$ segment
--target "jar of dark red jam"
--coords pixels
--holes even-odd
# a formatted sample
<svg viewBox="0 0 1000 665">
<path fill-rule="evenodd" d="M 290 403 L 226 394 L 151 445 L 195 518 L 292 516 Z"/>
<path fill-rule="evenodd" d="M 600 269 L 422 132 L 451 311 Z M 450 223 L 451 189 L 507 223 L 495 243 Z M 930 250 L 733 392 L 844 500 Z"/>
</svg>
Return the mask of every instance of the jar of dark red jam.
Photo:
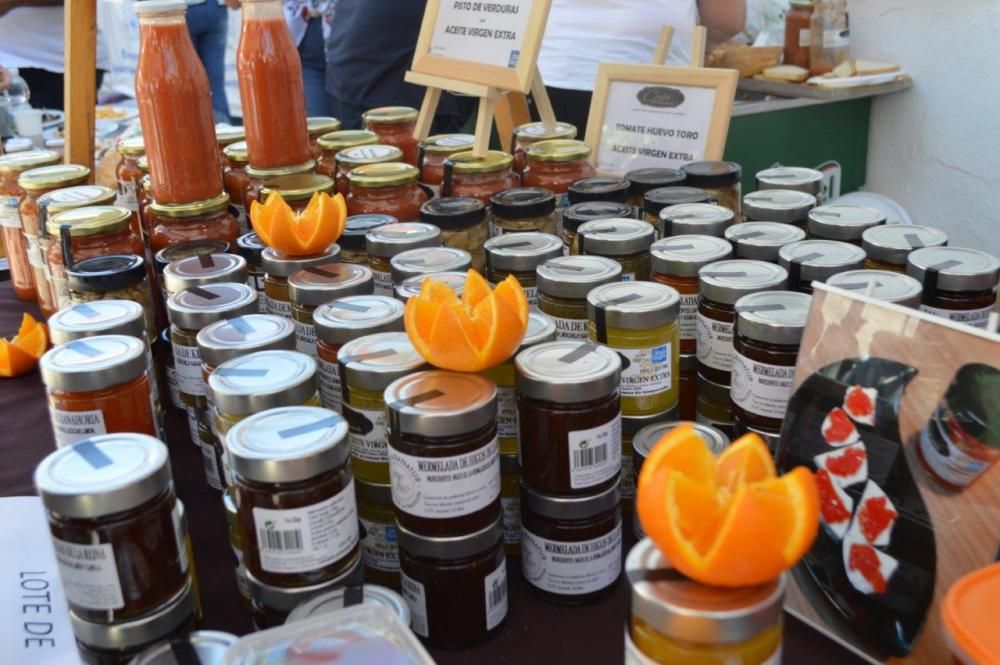
<svg viewBox="0 0 1000 665">
<path fill-rule="evenodd" d="M 451 156 L 445 161 L 441 196 L 446 198 L 453 197 L 469 197 L 478 199 L 487 207 L 492 197 L 502 191 L 519 186 L 520 177 L 512 171 L 513 156 L 502 151 L 490 150 L 483 156 L 478 156 L 472 151 L 463 152 Z"/>
<path fill-rule="evenodd" d="M 998 282 L 1000 278 L 1000 261 L 994 256 L 978 250 L 953 247 L 936 247 L 916 250 L 909 255 L 907 273 L 922 283 L 923 291 L 920 310 L 955 322 L 983 329 L 987 328 L 989 317 L 996 309 Z"/>
<path fill-rule="evenodd" d="M 854 270 L 835 275 L 826 280 L 828 285 L 854 292 L 886 302 L 890 302 L 915 309 L 920 307 L 922 292 L 922 286 L 920 282 L 907 275 L 884 270 Z"/>
<path fill-rule="evenodd" d="M 568 199 L 570 204 L 593 201 L 603 201 L 629 204 L 629 182 L 622 178 L 602 176 L 593 176 L 595 177 L 584 178 L 573 183 L 567 192 Z"/>
<path fill-rule="evenodd" d="M 865 254 L 861 248 L 846 242 L 827 240 L 805 240 L 783 246 L 779 251 L 779 265 L 788 271 L 788 289 L 812 294 L 812 281 L 825 282 L 828 278 L 841 272 L 864 268 Z"/>
<path fill-rule="evenodd" d="M 744 221 L 765 221 L 790 224 L 805 229 L 810 212 L 817 204 L 815 196 L 801 191 L 776 189 L 748 193 L 743 199 L 743 209 Z"/>
<path fill-rule="evenodd" d="M 865 206 L 837 203 L 813 208 L 808 215 L 808 234 L 812 238 L 842 241 L 861 246 L 863 233 L 870 228 L 886 224 L 886 217 L 884 213 L 877 209 Z"/>
<path fill-rule="evenodd" d="M 666 168 L 643 168 L 627 172 L 624 177 L 629 183 L 629 198 L 628 202 L 634 209 L 637 217 L 642 217 L 644 198 L 646 192 L 656 189 L 682 185 L 685 179 L 685 175 L 681 170 Z"/>
<path fill-rule="evenodd" d="M 906 274 L 908 254 L 917 249 L 927 247 L 939 247 L 948 245 L 948 234 L 935 228 L 916 225 L 886 224 L 873 227 L 864 231 L 862 235 L 862 247 L 866 253 L 865 267 L 869 269 L 887 270 Z"/>
<path fill-rule="evenodd" d="M 745 222 L 726 228 L 724 235 L 725 239 L 730 242 L 733 248 L 733 258 L 760 260 L 778 264 L 780 248 L 788 244 L 806 239 L 805 231 L 793 225 L 779 222 Z"/>
</svg>

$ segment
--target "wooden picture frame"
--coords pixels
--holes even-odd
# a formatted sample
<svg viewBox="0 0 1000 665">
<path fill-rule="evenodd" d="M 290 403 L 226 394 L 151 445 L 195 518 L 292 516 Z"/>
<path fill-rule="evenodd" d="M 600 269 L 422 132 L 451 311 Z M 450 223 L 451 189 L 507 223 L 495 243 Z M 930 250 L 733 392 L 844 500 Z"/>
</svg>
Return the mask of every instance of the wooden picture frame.
<svg viewBox="0 0 1000 665">
<path fill-rule="evenodd" d="M 599 67 L 587 125 L 586 141 L 592 148 L 591 161 L 600 174 L 619 175 L 637 168 L 660 167 L 676 168 L 692 161 L 719 160 L 723 157 L 739 74 L 736 70 L 693 67 L 669 67 L 656 64 L 644 65 L 602 63 Z M 621 126 L 613 138 L 609 123 Z M 618 118 L 608 118 L 609 111 Z"/>
<path fill-rule="evenodd" d="M 428 0 L 426 6 L 412 66 L 412 72 L 453 80 L 481 84 L 502 90 L 526 93 L 531 91 L 537 59 L 548 16 L 551 0 L 505 0 L 501 2 L 485 2 L 478 0 Z M 508 65 L 492 64 L 484 60 L 492 56 L 494 61 L 503 56 L 499 48 L 485 49 L 480 47 L 498 42 L 500 29 L 497 24 L 513 27 L 509 14 L 497 13 L 497 23 L 487 25 L 484 7 L 491 5 L 526 8 L 527 13 L 513 42 L 517 48 L 508 50 Z M 490 37 L 462 35 L 444 38 L 450 43 L 435 43 L 435 39 L 443 39 L 438 32 L 439 18 L 447 18 L 456 12 L 467 12 L 468 21 L 484 25 L 454 24 L 457 28 L 488 30 Z M 459 55 L 443 55 L 432 53 L 436 49 L 453 50 L 457 52 L 482 55 L 481 59 L 468 59 Z M 463 37 L 467 44 L 457 43 Z"/>
</svg>

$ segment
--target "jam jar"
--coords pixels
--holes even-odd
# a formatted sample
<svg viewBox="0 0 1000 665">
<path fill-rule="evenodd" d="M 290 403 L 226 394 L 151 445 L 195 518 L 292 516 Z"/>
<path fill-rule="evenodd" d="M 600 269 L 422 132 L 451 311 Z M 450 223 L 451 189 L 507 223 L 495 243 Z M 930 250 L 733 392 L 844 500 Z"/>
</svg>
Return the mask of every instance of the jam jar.
<svg viewBox="0 0 1000 665">
<path fill-rule="evenodd" d="M 698 359 L 698 372 L 710 380 L 728 387 L 731 372 L 733 328 L 735 319 L 734 304 L 743 296 L 761 291 L 783 290 L 786 286 L 788 275 L 783 267 L 760 261 L 733 259 L 708 264 L 699 270 L 700 288 L 699 308 L 696 316 L 697 336 L 696 346 Z"/>
<path fill-rule="evenodd" d="M 675 408 L 678 402 L 679 346 L 678 330 L 679 294 L 674 288 L 654 282 L 618 282 L 595 287 L 587 296 L 590 341 L 604 345 L 618 353 L 622 360 L 620 393 L 622 414 L 626 416 L 640 416 L 656 414 Z"/>
<path fill-rule="evenodd" d="M 480 643 L 499 632 L 508 610 L 506 562 L 503 546 L 502 518 L 498 514 L 496 520 L 484 528 L 455 536 L 427 536 L 399 526 L 398 533 L 401 574 L 401 593 L 410 609 L 412 631 L 434 647 L 463 648 Z"/>
<path fill-rule="evenodd" d="M 948 245 L 948 235 L 944 232 L 932 227 L 916 225 L 888 224 L 873 227 L 864 231 L 862 235 L 862 247 L 866 254 L 865 268 L 887 270 L 902 273 L 907 273 L 907 257 L 914 250 L 926 247 L 942 247 Z"/>
<path fill-rule="evenodd" d="M 314 116 L 312 117 L 307 117 L 307 129 L 313 158 L 318 160 L 322 153 L 319 143 L 320 138 L 329 134 L 341 130 L 342 124 L 338 118 L 327 116 Z"/>
<path fill-rule="evenodd" d="M 519 353 L 515 360 L 519 422 L 520 459 L 522 480 L 530 488 L 546 494 L 562 496 L 588 496 L 617 485 L 621 464 L 621 407 L 619 394 L 621 357 L 613 350 L 584 341 L 560 340 L 531 347 Z"/>
<path fill-rule="evenodd" d="M 586 340 L 588 336 L 587 294 L 594 288 L 603 284 L 621 281 L 622 265 L 614 260 L 597 256 L 563 256 L 547 260 L 536 269 L 539 310 L 552 318 L 556 325 L 558 338 L 569 340 Z"/>
<path fill-rule="evenodd" d="M 596 171 L 588 160 L 591 152 L 590 147 L 582 141 L 572 140 L 548 140 L 532 144 L 526 151 L 526 163 L 522 176 L 523 185 L 530 187 L 544 187 L 554 192 L 557 196 L 557 225 L 561 223 L 561 211 L 569 205 L 568 190 L 572 183 L 585 178 L 596 176 Z"/>
<path fill-rule="evenodd" d="M 736 317 L 733 339 L 733 350 L 730 394 L 735 427 L 740 432 L 746 427 L 778 437 L 786 413 L 801 342 L 811 303 L 811 296 L 798 292 L 782 291 L 752 293 L 742 297 L 734 306 Z"/>
<path fill-rule="evenodd" d="M 527 232 L 517 234 L 513 237 L 495 237 L 488 240 L 484 246 L 486 258 L 486 277 L 493 285 L 498 285 L 510 275 L 515 276 L 524 291 L 529 304 L 533 309 L 537 309 L 538 297 L 536 269 L 548 260 L 563 256 L 563 244 L 559 238 L 551 234 Z"/>
<path fill-rule="evenodd" d="M 444 246 L 463 250 L 471 255 L 471 267 L 482 273 L 485 267 L 485 255 L 484 244 L 489 237 L 485 204 L 478 198 L 457 196 L 431 199 L 421 207 L 421 221 L 440 227 Z"/>
<path fill-rule="evenodd" d="M 352 264 L 342 264 L 335 263 L 308 267 L 297 271 L 288 277 L 288 290 L 292 305 L 291 316 L 295 324 L 297 345 L 297 350 L 314 358 L 316 357 L 316 333 L 314 325 L 313 313 L 317 307 L 342 297 L 372 294 L 374 289 L 372 272 L 367 266 Z"/>
<path fill-rule="evenodd" d="M 115 204 L 138 212 L 138 191 L 143 174 L 138 164 L 138 159 L 145 154 L 144 140 L 140 135 L 119 141 L 115 147 L 120 157 L 115 170 L 117 189 L 117 198 Z"/>
<path fill-rule="evenodd" d="M 556 197 L 551 191 L 543 188 L 522 187 L 505 190 L 496 194 L 491 198 L 490 236 L 495 237 L 506 233 L 525 232 L 540 232 L 555 235 L 557 231 L 555 215 Z"/>
<path fill-rule="evenodd" d="M 714 427 L 729 437 L 735 437 L 735 428 L 732 410 L 731 389 L 730 385 L 717 383 L 707 378 L 699 372 L 696 379 L 697 383 L 696 422 Z"/>
<path fill-rule="evenodd" d="M 403 153 L 403 161 L 415 168 L 417 164 L 418 142 L 414 136 L 414 132 L 419 113 L 415 108 L 403 106 L 385 106 L 368 110 L 362 114 L 362 119 L 367 129 L 377 134 L 381 143 L 395 146 L 401 149 Z"/>
<path fill-rule="evenodd" d="M 783 246 L 779 251 L 779 265 L 788 271 L 788 290 L 796 290 L 812 294 L 812 281 L 824 282 L 833 275 L 846 271 L 864 268 L 865 252 L 859 247 L 842 241 L 820 240 L 805 240 Z"/>
<path fill-rule="evenodd" d="M 229 252 L 230 243 L 217 240 L 197 240 L 183 243 L 162 249 L 156 252 L 153 258 L 154 270 L 157 277 L 157 281 L 162 291 L 162 274 L 167 265 L 178 260 L 202 254 L 224 254 Z"/>
<path fill-rule="evenodd" d="M 189 557 L 190 546 L 183 506 L 176 498 L 166 446 L 152 437 L 137 433 L 115 433 L 84 439 L 49 454 L 35 470 L 34 482 L 46 511 L 58 567 L 70 609 L 76 618 L 87 622 L 113 624 L 150 614 L 184 594 L 192 579 Z"/>
<path fill-rule="evenodd" d="M 557 122 L 550 128 L 546 128 L 544 122 L 533 122 L 520 125 L 514 129 L 511 145 L 514 158 L 514 169 L 516 173 L 522 174 L 527 163 L 526 151 L 532 145 L 541 141 L 560 139 L 567 140 L 575 139 L 577 135 L 577 128 L 573 125 L 563 122 Z"/>
<path fill-rule="evenodd" d="M 804 240 L 806 236 L 805 231 L 793 225 L 779 222 L 746 222 L 727 228 L 724 234 L 725 239 L 733 245 L 733 258 L 760 260 L 777 264 L 779 260 L 779 252 L 782 247 L 788 244 Z"/>
<path fill-rule="evenodd" d="M 630 616 L 625 635 L 625 657 L 627 662 L 658 664 L 686 662 L 724 662 L 728 665 L 768 665 L 780 661 L 783 630 L 783 603 L 787 574 L 760 585 L 743 587 L 712 587 L 689 579 L 674 571 L 653 542 L 647 538 L 637 543 L 629 553 L 625 565 L 625 575 L 630 581 Z"/>
<path fill-rule="evenodd" d="M 395 297 L 404 304 L 420 293 L 425 279 L 431 278 L 448 286 L 455 294 L 457 298 L 461 299 L 468 276 L 468 271 L 447 271 L 424 275 L 417 275 L 406 279 L 395 288 Z"/>
<path fill-rule="evenodd" d="M 366 252 L 368 256 L 368 264 L 373 272 L 376 294 L 390 296 L 395 295 L 390 270 L 390 260 L 395 256 L 408 250 L 425 247 L 442 247 L 442 230 L 431 224 L 412 222 L 376 228 L 369 231 L 366 237 Z"/>
<path fill-rule="evenodd" d="M 568 188 L 567 195 L 569 204 L 574 204 L 593 201 L 604 201 L 629 204 L 629 183 L 626 179 L 603 176 L 594 176 L 576 181 Z"/>
<path fill-rule="evenodd" d="M 342 248 L 341 262 L 362 265 L 368 265 L 368 255 L 366 249 L 366 237 L 369 231 L 390 224 L 394 224 L 398 221 L 393 217 L 387 215 L 371 214 L 363 214 L 348 217 L 344 230 L 337 242 Z"/>
<path fill-rule="evenodd" d="M 335 579 L 353 567 L 359 557 L 359 534 L 353 476 L 349 459 L 346 421 L 334 412 L 313 406 L 292 406 L 267 410 L 248 417 L 235 424 L 225 437 L 225 444 L 234 472 L 239 520 L 247 537 L 243 560 L 249 575 L 261 583 L 285 588 L 315 585 Z"/>
<path fill-rule="evenodd" d="M 250 572 L 246 573 L 248 590 L 250 597 L 250 613 L 253 626 L 258 631 L 273 628 L 284 625 L 293 611 L 301 605 L 334 590 L 349 588 L 358 589 L 363 582 L 363 571 L 360 555 L 355 555 L 346 570 L 333 579 L 321 583 L 304 586 L 282 586 L 267 584 L 259 581 Z"/>
<path fill-rule="evenodd" d="M 426 247 L 405 251 L 392 257 L 390 264 L 390 272 L 393 285 L 397 287 L 410 277 L 427 276 L 441 272 L 463 272 L 470 269 L 472 258 L 469 252 L 462 249 L 446 247 Z"/>
<path fill-rule="evenodd" d="M 908 273 L 922 284 L 923 292 L 920 310 L 955 322 L 983 329 L 987 328 L 990 314 L 996 311 L 998 281 L 1000 277 L 1000 259 L 979 250 L 951 247 L 919 248 L 908 255 Z"/>
<path fill-rule="evenodd" d="M 391 215 L 402 222 L 419 221 L 421 207 L 428 199 L 428 195 L 416 184 L 419 173 L 415 166 L 405 163 L 392 163 L 374 164 L 358 167 L 348 174 L 348 179 L 350 190 L 345 197 L 349 215 L 372 213 Z"/>
<path fill-rule="evenodd" d="M 420 170 L 420 185 L 434 197 L 439 196 L 444 178 L 444 163 L 450 156 L 471 150 L 475 141 L 475 136 L 471 134 L 442 134 L 431 136 L 418 144 L 418 166 Z"/>
<path fill-rule="evenodd" d="M 246 200 L 246 192 L 251 180 L 245 170 L 248 163 L 247 145 L 245 141 L 240 141 L 226 146 L 223 151 L 225 159 L 223 179 L 225 192 L 230 195 L 230 207 L 242 232 L 246 234 L 250 229 L 250 225 Z"/>
<path fill-rule="evenodd" d="M 267 307 L 267 313 L 291 318 L 292 312 L 292 306 L 289 294 L 288 278 L 291 274 L 308 267 L 318 266 L 339 262 L 341 250 L 335 242 L 324 253 L 312 256 L 287 256 L 280 253 L 270 247 L 266 247 L 261 253 L 261 265 L 265 273 L 264 285 Z"/>
<path fill-rule="evenodd" d="M 882 211 L 866 206 L 834 203 L 817 207 L 810 211 L 808 217 L 808 232 L 810 238 L 842 241 L 861 246 L 864 231 L 874 227 L 886 224 L 886 216 Z"/>
<path fill-rule="evenodd" d="M 238 255 L 243 257 L 246 262 L 247 274 L 247 284 L 258 293 L 258 311 L 263 314 L 267 312 L 266 295 L 264 289 L 265 274 L 261 264 L 263 249 L 266 247 L 254 231 L 241 236 L 237 239 L 235 250 Z"/>
<path fill-rule="evenodd" d="M 386 388 L 384 397 L 388 416 L 388 456 L 393 502 L 398 523 L 412 532 L 428 536 L 455 536 L 489 527 L 500 513 L 500 466 L 497 421 L 497 390 L 493 382 L 479 375 L 435 370 L 416 372 L 397 380 Z"/>
<path fill-rule="evenodd" d="M 295 334 L 294 327 L 288 319 L 272 315 L 253 313 L 229 319 L 225 319 L 209 325 L 197 333 L 196 340 L 203 363 L 203 371 L 210 375 L 214 369 L 228 361 L 254 352 L 266 350 L 295 350 Z"/>
<path fill-rule="evenodd" d="M 651 246 L 652 280 L 673 288 L 679 293 L 679 338 L 680 354 L 692 354 L 696 352 L 697 327 L 697 313 L 699 297 L 699 284 L 698 271 L 705 265 L 730 258 L 732 250 L 729 242 L 713 236 L 699 235 L 685 235 L 660 239 Z"/>
<path fill-rule="evenodd" d="M 522 484 L 522 572 L 530 590 L 544 600 L 561 605 L 585 605 L 606 596 L 614 589 L 622 570 L 622 516 L 618 484 L 589 496 L 567 497 L 548 496 Z"/>
<path fill-rule="evenodd" d="M 114 299 L 72 305 L 59 311 L 47 321 L 49 336 L 54 345 L 60 345 L 78 339 L 100 335 L 125 335 L 134 337 L 152 345 L 156 339 L 156 331 L 147 329 L 142 306 L 132 301 Z"/>
<path fill-rule="evenodd" d="M 315 172 L 335 179 L 337 171 L 336 155 L 346 149 L 357 146 L 379 144 L 379 138 L 375 133 L 367 130 L 340 130 L 322 135 L 317 140 L 317 145 L 322 155 L 316 161 Z M 340 193 L 344 192 L 338 189 Z"/>
<path fill-rule="evenodd" d="M 626 204 L 611 202 L 585 202 L 572 205 L 562 211 L 562 231 L 560 235 L 569 254 L 579 254 L 577 236 L 579 227 L 586 222 L 597 220 L 628 218 L 632 216 L 631 207 Z"/>
<path fill-rule="evenodd" d="M 321 399 L 324 407 L 340 413 L 342 405 L 342 391 L 338 355 L 342 346 L 355 339 L 382 332 L 403 332 L 404 305 L 392 297 L 376 295 L 348 296 L 317 307 L 313 313 L 313 320 L 317 339 L 316 344 Z"/>
<path fill-rule="evenodd" d="M 776 189 L 800 191 L 814 196 L 818 201 L 821 197 L 822 191 L 823 172 L 815 169 L 800 167 L 778 166 L 765 169 L 756 173 L 755 177 L 757 190 L 771 190 Z"/>
<path fill-rule="evenodd" d="M 516 187 L 521 183 L 519 177 L 512 172 L 513 156 L 501 151 L 491 150 L 481 157 L 477 156 L 471 151 L 458 153 L 449 157 L 445 162 L 441 195 L 445 197 L 469 197 L 478 199 L 485 205 L 489 206 L 492 196 L 502 191 Z"/>
<path fill-rule="evenodd" d="M 728 208 L 733 211 L 735 219 L 742 219 L 741 203 L 742 199 L 741 186 L 742 167 L 738 164 L 730 161 L 703 161 L 686 164 L 681 168 L 685 175 L 685 185 L 706 191 L 713 202 Z"/>
<path fill-rule="evenodd" d="M 613 219 L 595 220 L 584 223 L 577 229 L 577 244 L 580 255 L 591 255 L 600 256 L 614 260 L 622 265 L 621 281 L 646 281 L 650 280 L 651 263 L 649 250 L 656 236 L 654 229 L 644 222 L 626 218 L 611 218 Z"/>
<path fill-rule="evenodd" d="M 350 427 L 349 442 L 353 468 L 359 479 L 364 481 L 385 484 L 390 482 L 388 443 L 389 434 L 384 390 L 395 381 L 426 368 L 426 362 L 414 348 L 406 334 L 402 332 L 383 332 L 358 337 L 342 345 L 337 354 L 341 389 L 341 409 Z"/>
<path fill-rule="evenodd" d="M 663 208 L 659 215 L 659 237 L 667 238 L 673 236 L 694 234 L 711 236 L 719 238 L 724 237 L 724 232 L 734 224 L 733 214 L 731 210 L 720 205 L 704 203 L 694 203 L 690 204 L 679 204 Z"/>
<path fill-rule="evenodd" d="M 358 480 L 356 484 L 358 511 L 361 528 L 361 551 L 365 579 L 380 585 L 398 590 L 400 586 L 399 565 L 399 554 L 395 518 L 390 484 L 368 483 Z"/>
<path fill-rule="evenodd" d="M 220 123 L 215 126 L 216 143 L 218 147 L 220 163 L 225 166 L 225 148 L 246 140 L 246 134 L 245 129 L 241 126 L 231 125 Z"/>
<path fill-rule="evenodd" d="M 182 412 L 187 408 L 181 398 L 175 365 L 169 328 L 162 331 L 158 337 L 155 348 L 157 363 L 163 370 L 162 377 L 163 382 L 167 387 L 171 405 Z"/>
<path fill-rule="evenodd" d="M 335 157 L 336 171 L 335 169 L 336 190 L 346 194 L 349 190 L 348 174 L 357 167 L 372 164 L 402 162 L 403 154 L 401 150 L 395 146 L 379 144 L 366 145 L 349 147 L 337 153 Z"/>
<path fill-rule="evenodd" d="M 287 624 L 329 614 L 355 605 L 380 606 L 386 608 L 401 620 L 404 626 L 408 626 L 410 622 L 410 612 L 405 600 L 395 591 L 384 586 L 365 582 L 364 584 L 347 586 L 324 593 L 301 604 L 290 613 L 285 623 Z"/>
<path fill-rule="evenodd" d="M 628 202 L 636 212 L 637 217 L 642 218 L 645 194 L 651 190 L 683 185 L 686 176 L 682 170 L 667 168 L 643 168 L 630 171 L 625 174 L 625 180 L 629 182 Z"/>
<path fill-rule="evenodd" d="M 165 299 L 189 287 L 224 282 L 248 282 L 246 259 L 236 254 L 220 253 L 204 253 L 170 262 L 163 270 L 161 280 Z"/>
<path fill-rule="evenodd" d="M 142 257 L 133 255 L 111 255 L 80 260 L 65 272 L 70 306 L 108 300 L 124 300 L 134 302 L 142 307 L 144 318 L 144 329 L 155 333 L 157 329 L 155 305 L 146 262 Z"/>
<path fill-rule="evenodd" d="M 286 175 L 270 179 L 261 185 L 256 200 L 265 201 L 272 192 L 277 192 L 294 212 L 303 212 L 314 195 L 320 193 L 332 193 L 334 189 L 332 178 L 314 173 L 305 173 L 303 174 Z"/>
<path fill-rule="evenodd" d="M 811 210 L 817 206 L 816 198 L 811 194 L 794 190 L 771 189 L 749 193 L 743 197 L 743 203 L 744 221 L 764 221 L 790 224 L 800 228 L 806 228 Z"/>
<path fill-rule="evenodd" d="M 316 168 L 316 162 L 311 159 L 300 164 L 285 167 L 265 168 L 259 168 L 249 164 L 244 169 L 249 179 L 244 196 L 244 200 L 247 211 L 251 209 L 252 203 L 262 198 L 261 193 L 261 188 L 270 182 L 289 176 L 298 175 L 313 175 Z"/>
<path fill-rule="evenodd" d="M 889 302 L 916 309 L 920 307 L 922 292 L 922 284 L 912 277 L 892 271 L 864 269 L 844 272 L 830 277 L 826 283 L 831 286 L 851 291 L 885 302 Z"/>
<path fill-rule="evenodd" d="M 215 198 L 186 204 L 161 204 L 155 201 L 150 204 L 150 211 L 154 221 L 148 241 L 153 251 L 158 251 L 166 247 L 193 240 L 216 239 L 232 244 L 240 234 L 239 224 L 229 210 L 230 196 L 224 192 Z"/>
<path fill-rule="evenodd" d="M 643 196 L 642 213 L 640 217 L 651 224 L 659 231 L 660 219 L 660 212 L 664 209 L 675 205 L 701 203 L 714 203 L 707 191 L 698 188 L 686 186 L 670 186 L 647 190 Z"/>
<path fill-rule="evenodd" d="M 500 458 L 501 478 L 501 504 L 504 534 L 503 535 L 505 553 L 509 556 L 520 556 L 521 552 L 522 533 L 521 512 L 521 488 L 518 455 L 514 454 L 502 454 Z"/>
</svg>

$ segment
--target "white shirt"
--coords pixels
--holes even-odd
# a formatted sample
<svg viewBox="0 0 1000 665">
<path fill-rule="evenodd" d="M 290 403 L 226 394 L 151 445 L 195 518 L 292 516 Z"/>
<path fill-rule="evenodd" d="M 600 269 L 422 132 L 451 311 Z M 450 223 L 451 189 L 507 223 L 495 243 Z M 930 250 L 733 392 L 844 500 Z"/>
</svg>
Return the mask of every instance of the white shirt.
<svg viewBox="0 0 1000 665">
<path fill-rule="evenodd" d="M 9 68 L 38 68 L 57 73 L 64 72 L 64 8 L 60 6 L 44 7 L 20 7 L 13 9 L 0 18 L 0 65 Z M 107 58 L 102 46 L 100 35 L 98 39 L 97 60 L 98 68 L 107 69 Z"/>
<path fill-rule="evenodd" d="M 538 61 L 544 84 L 553 87 L 578 90 L 593 90 L 599 62 L 613 62 L 635 64 L 651 64 L 662 26 L 669 25 L 675 28 L 667 59 L 669 64 L 686 64 L 690 62 L 691 32 L 699 20 L 696 0 L 553 0 Z"/>
</svg>

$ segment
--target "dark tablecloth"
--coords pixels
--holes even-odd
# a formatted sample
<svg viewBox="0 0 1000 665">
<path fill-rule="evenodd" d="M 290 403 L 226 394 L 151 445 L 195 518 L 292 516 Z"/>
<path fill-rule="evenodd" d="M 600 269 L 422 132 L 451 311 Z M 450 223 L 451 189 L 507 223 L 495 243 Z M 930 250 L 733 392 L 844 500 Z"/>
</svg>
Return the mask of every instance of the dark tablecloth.
<svg viewBox="0 0 1000 665">
<path fill-rule="evenodd" d="M 623 661 L 623 627 L 626 616 L 626 585 L 620 582 L 613 594 L 596 604 L 578 608 L 553 607 L 532 596 L 521 577 L 517 559 L 508 562 L 509 614 L 501 633 L 482 646 L 458 651 L 431 651 L 439 665 L 549 665 L 556 663 L 591 665 L 617 665 Z M 190 522 L 198 577 L 204 606 L 203 628 L 245 634 L 251 630 L 251 622 L 239 605 L 231 555 L 219 495 L 205 484 L 200 451 L 190 443 L 186 419 L 173 409 L 168 419 L 168 443 L 178 494 L 185 504 Z M 0 496 L 34 495 L 32 476 L 36 464 L 55 447 L 42 386 L 37 371 L 17 379 L 0 379 Z M 783 662 L 796 665 L 850 665 L 863 662 L 829 639 L 787 614 Z M 37 308 L 17 301 L 8 281 L 0 283 L 0 337 L 14 335 L 24 310 L 38 316 Z"/>
</svg>

